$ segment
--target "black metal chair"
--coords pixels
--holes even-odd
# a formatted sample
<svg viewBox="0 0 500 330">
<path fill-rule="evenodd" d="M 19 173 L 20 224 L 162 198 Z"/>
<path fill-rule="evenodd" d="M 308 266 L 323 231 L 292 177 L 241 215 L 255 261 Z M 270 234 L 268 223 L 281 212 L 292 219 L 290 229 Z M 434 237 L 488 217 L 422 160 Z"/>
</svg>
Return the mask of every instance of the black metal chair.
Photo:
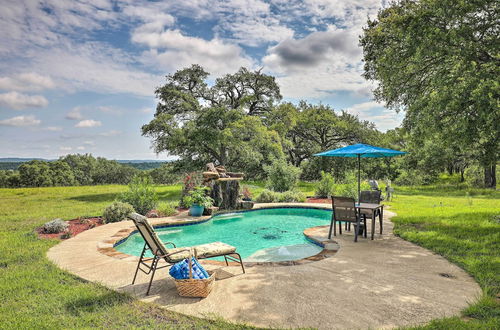
<svg viewBox="0 0 500 330">
<path fill-rule="evenodd" d="M 147 275 L 151 275 L 146 295 L 149 294 L 152 283 L 156 270 L 170 266 L 189 257 L 190 248 L 185 247 L 181 248 L 177 248 L 175 244 L 171 242 L 163 243 L 157 235 L 153 228 L 145 217 L 136 213 L 132 213 L 129 217 L 134 223 L 145 242 L 135 273 L 132 283 L 134 285 L 139 269 Z M 230 245 L 220 242 L 215 242 L 192 247 L 196 258 L 200 259 L 218 257 L 224 257 L 227 266 L 228 260 L 236 262 L 241 265 L 244 274 L 245 270 L 240 254 L 236 252 L 236 248 Z M 168 265 L 158 267 L 158 262 L 163 259 Z M 154 257 L 145 257 L 149 250 Z M 168 248 L 164 245 L 172 245 L 174 248 Z"/>
<path fill-rule="evenodd" d="M 357 242 L 359 232 L 361 227 L 361 223 L 363 223 L 364 229 L 364 237 L 367 237 L 366 230 L 366 216 L 360 213 L 356 210 L 354 198 L 346 197 L 336 197 L 332 196 L 332 215 L 330 228 L 328 238 L 331 239 L 332 233 L 336 236 L 336 223 L 339 222 L 339 234 L 342 235 L 342 226 L 341 222 L 354 223 L 355 225 L 354 242 Z"/>
<path fill-rule="evenodd" d="M 382 192 L 380 191 L 361 191 L 360 194 L 360 203 L 380 204 L 382 200 Z M 380 215 L 380 209 L 375 210 L 375 212 L 373 215 L 371 211 L 361 209 L 360 212 L 366 216 L 372 218 L 372 216 L 375 217 L 371 220 L 375 222 L 375 218 Z M 380 234 L 382 234 L 383 227 L 382 220 L 380 217 L 379 221 L 380 229 Z"/>
</svg>

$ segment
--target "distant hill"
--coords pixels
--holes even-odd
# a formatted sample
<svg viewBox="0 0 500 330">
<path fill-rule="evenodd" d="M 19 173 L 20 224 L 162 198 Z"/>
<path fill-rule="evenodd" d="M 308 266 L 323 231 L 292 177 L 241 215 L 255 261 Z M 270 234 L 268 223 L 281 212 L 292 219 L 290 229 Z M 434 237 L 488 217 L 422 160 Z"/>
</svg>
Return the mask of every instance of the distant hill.
<svg viewBox="0 0 500 330">
<path fill-rule="evenodd" d="M 145 170 L 154 169 L 159 167 L 163 164 L 170 161 L 168 160 L 115 160 L 122 164 L 136 168 L 140 170 Z M 31 158 L 0 158 L 0 170 L 16 170 L 22 163 L 34 160 L 50 161 L 54 161 L 56 159 Z"/>
<path fill-rule="evenodd" d="M 29 161 L 34 160 L 46 160 L 48 159 L 38 158 L 0 158 L 0 163 L 5 163 L 3 162 L 10 163 L 20 163 Z"/>
</svg>

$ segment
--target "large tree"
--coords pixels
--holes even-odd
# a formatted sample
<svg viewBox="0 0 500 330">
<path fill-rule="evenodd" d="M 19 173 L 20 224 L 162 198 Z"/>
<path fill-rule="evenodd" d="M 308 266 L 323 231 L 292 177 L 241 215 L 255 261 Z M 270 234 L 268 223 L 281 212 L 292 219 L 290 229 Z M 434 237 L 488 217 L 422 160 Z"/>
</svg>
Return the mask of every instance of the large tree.
<svg viewBox="0 0 500 330">
<path fill-rule="evenodd" d="M 367 121 L 362 121 L 356 116 L 348 113 L 344 111 L 336 112 L 330 107 L 326 105 L 313 105 L 302 101 L 296 106 L 289 103 L 285 103 L 275 108 L 271 114 L 267 117 L 266 121 L 271 128 L 277 131 L 281 135 L 284 142 L 284 148 L 288 155 L 290 161 L 296 166 L 300 166 L 303 161 L 310 158 L 316 153 L 327 150 L 334 149 L 349 144 L 360 142 L 370 142 L 368 137 L 376 132 L 374 124 Z"/>
<path fill-rule="evenodd" d="M 389 108 L 405 111 L 404 126 L 412 136 L 433 138 L 437 134 L 447 141 L 460 144 L 463 149 L 473 150 L 484 169 L 485 185 L 494 188 L 496 184 L 495 174 L 499 151 L 500 131 L 499 86 L 498 78 L 500 74 L 499 2 L 495 0 L 406 0 L 394 2 L 380 12 L 375 20 L 369 20 L 360 41 L 363 48 L 365 65 L 365 78 L 379 82 L 375 92 L 375 98 L 386 103 Z"/>
<path fill-rule="evenodd" d="M 181 158 L 205 161 L 214 161 L 222 165 L 235 166 L 239 168 L 254 171 L 257 164 L 271 156 L 280 157 L 282 152 L 278 135 L 265 127 L 262 120 L 281 98 L 279 88 L 273 77 L 263 74 L 259 71 L 251 72 L 243 67 L 234 74 L 229 74 L 215 80 L 215 83 L 210 87 L 206 81 L 209 75 L 200 65 L 194 65 L 167 76 L 167 83 L 156 90 L 156 94 L 159 100 L 154 119 L 142 127 L 142 134 L 152 138 L 154 150 L 158 153 L 166 151 Z"/>
</svg>

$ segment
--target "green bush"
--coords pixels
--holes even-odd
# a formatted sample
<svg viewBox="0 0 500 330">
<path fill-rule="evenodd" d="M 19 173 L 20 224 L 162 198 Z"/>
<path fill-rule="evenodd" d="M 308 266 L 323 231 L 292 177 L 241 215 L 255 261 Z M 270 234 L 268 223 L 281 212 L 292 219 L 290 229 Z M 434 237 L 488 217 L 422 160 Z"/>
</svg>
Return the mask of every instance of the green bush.
<svg viewBox="0 0 500 330">
<path fill-rule="evenodd" d="M 292 190 L 283 192 L 281 193 L 268 190 L 265 190 L 261 192 L 256 201 L 260 203 L 265 203 L 288 202 L 303 202 L 306 200 L 306 196 L 301 192 Z"/>
<path fill-rule="evenodd" d="M 353 171 L 346 172 L 343 182 L 345 183 L 336 185 L 335 190 L 335 196 L 351 197 L 357 199 L 358 197 L 358 185 L 357 172 Z M 370 185 L 365 181 L 361 181 L 360 189 L 361 191 L 366 190 L 371 190 Z"/>
<path fill-rule="evenodd" d="M 294 166 L 289 164 L 283 159 L 275 159 L 270 166 L 264 166 L 264 169 L 267 175 L 268 180 L 267 185 L 268 188 L 278 192 L 281 192 L 291 190 L 295 187 L 301 173 L 300 169 Z"/>
<path fill-rule="evenodd" d="M 174 215 L 177 213 L 177 210 L 174 204 L 172 203 L 166 202 L 164 202 L 159 204 L 158 209 L 157 209 L 160 214 L 160 216 L 166 217 Z"/>
<path fill-rule="evenodd" d="M 118 202 L 117 201 L 106 207 L 103 213 L 103 219 L 105 223 L 109 223 L 122 221 L 126 219 L 130 214 L 134 212 L 134 208 L 130 204 L 126 203 Z"/>
<path fill-rule="evenodd" d="M 68 227 L 69 226 L 66 222 L 61 219 L 58 218 L 48 222 L 43 225 L 43 232 L 48 234 L 59 233 L 65 231 Z"/>
<path fill-rule="evenodd" d="M 431 174 L 426 174 L 421 172 L 417 170 L 403 170 L 400 175 L 396 178 L 395 182 L 397 185 L 414 186 L 424 185 L 433 183 L 438 178 Z"/>
<path fill-rule="evenodd" d="M 121 194 L 119 200 L 123 202 L 128 203 L 134 208 L 136 212 L 142 215 L 146 215 L 148 212 L 156 207 L 158 198 L 154 189 L 151 183 L 151 179 L 149 176 L 139 175 L 134 177 L 129 185 L 129 191 Z"/>
<path fill-rule="evenodd" d="M 325 173 L 323 170 L 321 173 L 321 179 L 318 183 L 316 187 L 315 193 L 316 197 L 324 198 L 328 198 L 335 194 L 335 187 L 334 180 L 333 176 L 329 173 Z"/>
<path fill-rule="evenodd" d="M 290 190 L 282 193 L 278 193 L 278 201 L 281 202 L 305 202 L 306 198 L 305 194 L 299 191 Z"/>
<path fill-rule="evenodd" d="M 278 193 L 270 190 L 265 189 L 267 190 L 263 190 L 257 198 L 256 201 L 260 203 L 271 203 L 278 202 Z"/>
</svg>

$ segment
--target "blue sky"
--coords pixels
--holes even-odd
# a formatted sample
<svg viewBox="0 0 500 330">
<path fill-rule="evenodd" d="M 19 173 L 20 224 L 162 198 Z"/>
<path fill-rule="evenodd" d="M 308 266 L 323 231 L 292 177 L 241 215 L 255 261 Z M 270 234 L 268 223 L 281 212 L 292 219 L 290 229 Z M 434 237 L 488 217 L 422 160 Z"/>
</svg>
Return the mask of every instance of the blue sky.
<svg viewBox="0 0 500 330">
<path fill-rule="evenodd" d="M 386 2 L 373 0 L 315 0 L 297 1 L 275 0 L 248 0 L 220 1 L 198 0 L 183 1 L 83 0 L 23 1 L 3 1 L 0 18 L 0 157 L 34 157 L 55 158 L 68 153 L 88 153 L 113 159 L 168 159 L 168 154 L 157 155 L 150 150 L 148 139 L 141 136 L 140 127 L 152 119 L 156 102 L 154 88 L 162 84 L 166 75 L 195 63 L 202 65 L 214 77 L 233 72 L 242 66 L 254 69 L 263 68 L 263 72 L 276 76 L 285 100 L 295 102 L 303 99 L 313 103 L 321 102 L 358 115 L 361 119 L 374 121 L 379 129 L 384 130 L 398 126 L 403 118 L 373 101 L 371 90 L 373 86 L 362 78 L 361 50 L 358 44 L 358 37 L 368 17 L 373 17 Z"/>
</svg>

